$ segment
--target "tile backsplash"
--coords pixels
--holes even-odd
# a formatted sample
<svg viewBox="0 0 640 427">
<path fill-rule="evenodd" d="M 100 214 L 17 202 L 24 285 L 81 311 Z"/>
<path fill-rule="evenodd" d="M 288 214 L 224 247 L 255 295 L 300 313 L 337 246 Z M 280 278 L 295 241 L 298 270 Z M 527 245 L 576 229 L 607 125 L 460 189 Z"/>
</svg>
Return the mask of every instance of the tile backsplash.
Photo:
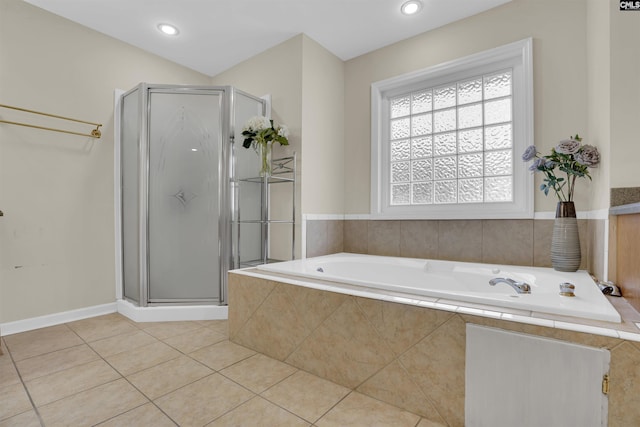
<svg viewBox="0 0 640 427">
<path fill-rule="evenodd" d="M 551 267 L 550 250 L 554 219 L 457 220 L 307 220 L 306 255 L 310 257 L 339 252 L 347 252 L 391 256 L 449 260 L 546 267 Z M 603 273 L 605 220 L 578 219 L 582 254 L 581 269 L 586 269 L 600 278 Z"/>
<path fill-rule="evenodd" d="M 640 187 L 625 187 L 621 188 L 611 188 L 610 193 L 610 206 L 613 207 L 625 205 L 640 202 Z"/>
</svg>

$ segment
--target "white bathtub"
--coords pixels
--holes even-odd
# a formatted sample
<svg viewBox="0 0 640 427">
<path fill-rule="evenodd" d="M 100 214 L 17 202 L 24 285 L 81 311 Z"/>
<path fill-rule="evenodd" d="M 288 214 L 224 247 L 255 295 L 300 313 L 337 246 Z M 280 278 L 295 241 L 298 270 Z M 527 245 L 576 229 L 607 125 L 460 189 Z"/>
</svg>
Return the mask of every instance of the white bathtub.
<svg viewBox="0 0 640 427">
<path fill-rule="evenodd" d="M 332 255 L 258 266 L 259 270 L 356 286 L 425 297 L 438 298 L 510 308 L 614 322 L 621 322 L 620 316 L 599 289 L 587 272 L 564 273 L 548 268 L 511 266 L 364 255 L 342 253 Z M 519 294 L 510 286 L 502 282 L 490 287 L 489 280 L 497 277 L 505 277 L 528 283 L 531 287 L 531 294 Z M 569 282 L 575 285 L 575 297 L 568 297 L 559 295 L 559 283 Z"/>
</svg>

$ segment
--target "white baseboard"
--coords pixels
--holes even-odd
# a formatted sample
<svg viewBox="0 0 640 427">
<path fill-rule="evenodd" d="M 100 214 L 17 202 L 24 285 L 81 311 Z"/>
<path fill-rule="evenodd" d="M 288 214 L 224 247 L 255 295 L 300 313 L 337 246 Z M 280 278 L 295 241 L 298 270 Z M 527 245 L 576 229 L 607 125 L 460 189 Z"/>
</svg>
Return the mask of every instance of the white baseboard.
<svg viewBox="0 0 640 427">
<path fill-rule="evenodd" d="M 0 325 L 0 330 L 4 336 L 46 327 L 53 326 L 78 320 L 117 312 L 117 305 L 115 302 L 106 304 L 99 305 L 41 316 L 4 323 Z"/>
<path fill-rule="evenodd" d="M 180 306 L 159 306 L 139 307 L 126 300 L 117 300 L 117 311 L 121 314 L 136 322 L 184 321 L 193 320 L 216 320 L 228 318 L 228 306 L 206 305 Z"/>
<path fill-rule="evenodd" d="M 0 324 L 1 335 L 5 336 L 89 318 L 117 312 L 136 322 L 185 321 L 194 320 L 216 320 L 228 318 L 228 306 L 201 305 L 187 306 L 166 306 L 138 307 L 124 299 L 116 302 L 110 303 L 25 319 Z"/>
</svg>

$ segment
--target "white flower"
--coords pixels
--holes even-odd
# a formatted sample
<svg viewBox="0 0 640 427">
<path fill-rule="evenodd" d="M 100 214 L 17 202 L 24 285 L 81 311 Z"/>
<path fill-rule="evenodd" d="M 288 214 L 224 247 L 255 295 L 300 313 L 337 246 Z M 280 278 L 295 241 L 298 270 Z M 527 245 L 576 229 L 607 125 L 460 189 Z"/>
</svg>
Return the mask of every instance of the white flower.
<svg viewBox="0 0 640 427">
<path fill-rule="evenodd" d="M 289 136 L 289 131 L 286 125 L 281 125 L 279 129 L 278 130 L 278 135 L 284 137 L 284 138 L 288 138 Z"/>
<path fill-rule="evenodd" d="M 245 131 L 257 132 L 262 130 L 271 128 L 271 124 L 270 120 L 263 116 L 254 116 L 247 121 L 243 129 Z"/>
</svg>

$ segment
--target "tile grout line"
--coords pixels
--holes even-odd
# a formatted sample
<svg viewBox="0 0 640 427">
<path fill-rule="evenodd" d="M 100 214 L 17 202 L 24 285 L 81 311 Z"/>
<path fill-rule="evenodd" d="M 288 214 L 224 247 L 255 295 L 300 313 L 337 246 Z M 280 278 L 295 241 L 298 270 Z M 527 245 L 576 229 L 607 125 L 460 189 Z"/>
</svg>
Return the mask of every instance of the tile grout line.
<svg viewBox="0 0 640 427">
<path fill-rule="evenodd" d="M 143 406 L 149 403 L 153 405 L 172 422 L 177 426 L 179 426 L 179 424 L 161 408 L 157 405 L 155 401 L 148 396 L 131 382 L 128 377 L 124 375 L 115 367 L 101 355 L 96 352 L 104 362 L 108 364 L 113 369 L 131 386 L 149 401 L 136 407 L 108 418 L 111 419 L 118 417 Z M 154 336 L 139 326 L 137 322 L 132 324 L 140 331 L 162 343 L 169 346 L 168 344 Z M 165 361 L 153 366 L 136 372 L 134 373 L 145 371 L 143 370 L 149 369 L 167 361 Z M 108 421 L 108 420 L 102 420 L 99 424 Z M 108 338 L 111 338 L 122 334 L 118 334 Z M 169 361 L 174 360 L 178 357 L 167 360 Z M 89 342 L 84 342 L 89 346 L 90 346 Z M 126 350 L 116 354 L 124 353 Z"/>
<path fill-rule="evenodd" d="M 80 336 L 72 328 L 68 328 L 75 332 L 85 344 L 90 348 L 109 366 L 121 377 L 119 379 L 123 379 L 131 386 L 149 401 L 144 403 L 140 405 L 123 412 L 113 415 L 113 416 L 99 422 L 94 425 L 98 425 L 107 421 L 114 418 L 118 417 L 143 406 L 149 403 L 153 404 L 155 407 L 177 426 L 180 426 L 177 422 L 162 410 L 156 403 L 129 381 L 129 379 L 124 375 L 114 366 L 101 355 L 94 350 L 90 343 Z M 133 325 L 141 331 L 166 345 L 168 345 L 161 340 L 155 337 L 138 326 L 137 323 Z M 85 392 L 87 391 L 108 383 L 118 381 L 117 379 L 86 390 L 81 391 Z M 124 335 L 124 333 L 120 333 L 109 337 L 101 338 L 102 339 L 106 339 L 115 337 L 119 335 Z"/>
<path fill-rule="evenodd" d="M 45 425 L 38 409 L 35 404 L 22 376 L 16 365 L 12 354 L 10 348 L 6 344 L 5 340 L 5 346 L 7 354 L 11 360 L 13 366 L 16 372 L 24 390 L 28 398 L 41 426 L 44 427 Z M 19 414 L 13 415 L 16 416 L 27 412 L 29 411 L 24 411 Z M 14 416 L 7 418 L 8 420 Z"/>
</svg>

